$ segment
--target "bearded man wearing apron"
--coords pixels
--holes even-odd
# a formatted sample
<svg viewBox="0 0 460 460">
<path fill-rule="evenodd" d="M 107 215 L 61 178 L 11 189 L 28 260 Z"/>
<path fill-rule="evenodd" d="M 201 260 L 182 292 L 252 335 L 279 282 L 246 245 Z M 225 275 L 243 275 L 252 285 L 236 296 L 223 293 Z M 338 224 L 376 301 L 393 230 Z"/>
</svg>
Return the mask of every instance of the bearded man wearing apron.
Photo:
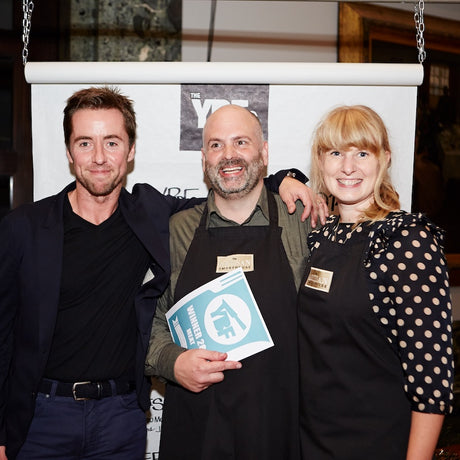
<svg viewBox="0 0 460 460">
<path fill-rule="evenodd" d="M 172 278 L 170 287 L 161 300 L 154 321 L 146 368 L 147 373 L 161 376 L 168 381 L 163 412 L 160 451 L 160 460 L 271 459 L 296 460 L 300 458 L 298 409 L 298 371 L 296 294 L 305 265 L 306 241 L 311 223 L 301 221 L 301 212 L 289 214 L 281 199 L 264 188 L 262 181 L 269 153 L 258 119 L 244 108 L 231 105 L 220 108 L 209 117 L 203 132 L 203 170 L 212 187 L 207 202 L 177 216 L 170 221 Z M 164 313 L 186 294 L 221 275 L 218 256 L 239 255 L 245 266 L 245 274 L 274 343 L 272 347 L 238 362 L 225 361 L 225 354 L 207 350 L 185 350 L 172 343 Z"/>
</svg>

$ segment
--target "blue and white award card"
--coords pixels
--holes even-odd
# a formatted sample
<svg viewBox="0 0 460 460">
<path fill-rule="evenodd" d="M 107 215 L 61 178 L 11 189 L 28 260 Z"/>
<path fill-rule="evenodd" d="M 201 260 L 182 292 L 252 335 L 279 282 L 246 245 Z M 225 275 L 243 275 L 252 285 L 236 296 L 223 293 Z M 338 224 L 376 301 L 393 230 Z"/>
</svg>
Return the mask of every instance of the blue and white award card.
<svg viewBox="0 0 460 460">
<path fill-rule="evenodd" d="M 167 312 L 166 316 L 173 340 L 177 344 L 187 349 L 200 348 L 228 353 L 228 360 L 240 360 L 273 346 L 273 342 L 242 269 L 238 268 L 221 276 L 189 293 L 179 301 Z"/>
</svg>

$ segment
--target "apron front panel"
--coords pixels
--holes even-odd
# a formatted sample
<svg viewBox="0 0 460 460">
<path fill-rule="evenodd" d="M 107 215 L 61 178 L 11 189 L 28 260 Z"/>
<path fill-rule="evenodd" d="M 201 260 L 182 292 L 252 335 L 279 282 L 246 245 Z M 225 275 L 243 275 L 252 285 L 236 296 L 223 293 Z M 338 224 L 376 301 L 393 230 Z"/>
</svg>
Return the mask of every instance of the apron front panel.
<svg viewBox="0 0 460 460">
<path fill-rule="evenodd" d="M 405 459 L 410 422 L 410 403 L 404 392 L 403 371 L 398 357 L 386 339 L 384 331 L 371 307 L 365 270 L 362 261 L 367 239 L 365 234 L 359 234 L 344 245 L 323 239 L 319 249 L 314 251 L 307 265 L 306 276 L 299 292 L 299 343 L 301 383 L 301 438 L 304 458 L 318 460 Z M 328 293 L 304 285 L 312 267 L 333 273 Z"/>
<path fill-rule="evenodd" d="M 205 229 L 206 212 L 192 242 L 176 286 L 175 295 L 176 301 L 197 287 L 221 275 L 216 272 L 217 257 L 238 254 L 254 254 L 254 271 L 244 272 L 274 342 L 275 346 L 242 360 L 242 369 L 226 372 L 224 381 L 214 385 L 199 394 L 191 393 L 176 385 L 167 384 L 162 433 L 161 458 L 172 459 L 208 460 L 223 459 L 253 460 L 270 459 L 296 460 L 300 459 L 298 431 L 298 370 L 296 292 L 292 274 L 281 240 L 281 230 L 277 224 L 277 210 L 274 198 L 269 193 L 270 226 L 241 226 Z M 189 443 L 198 447 L 192 454 L 185 446 Z M 185 413 L 188 418 L 187 423 L 180 420 Z M 177 443 L 172 439 L 181 439 L 181 443 Z"/>
</svg>

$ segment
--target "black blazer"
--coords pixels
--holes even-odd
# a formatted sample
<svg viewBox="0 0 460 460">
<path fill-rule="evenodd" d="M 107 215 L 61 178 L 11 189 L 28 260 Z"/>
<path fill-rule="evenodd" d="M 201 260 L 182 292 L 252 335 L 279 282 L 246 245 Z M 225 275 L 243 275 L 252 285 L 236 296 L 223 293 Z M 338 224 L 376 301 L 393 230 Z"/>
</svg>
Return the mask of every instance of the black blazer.
<svg viewBox="0 0 460 460">
<path fill-rule="evenodd" d="M 65 195 L 76 186 L 74 182 L 58 194 L 18 208 L 2 219 L 0 223 L 0 445 L 6 445 L 8 459 L 13 460 L 25 440 L 33 415 L 38 385 L 42 378 L 49 355 L 58 308 L 63 251 L 63 208 Z M 151 256 L 150 268 L 155 276 L 140 288 L 136 296 L 135 305 L 138 322 L 138 331 L 136 358 L 136 389 L 140 406 L 145 411 L 149 406 L 150 380 L 144 376 L 144 365 L 157 298 L 162 294 L 169 280 L 170 272 L 169 249 L 169 218 L 172 213 L 199 203 L 202 199 L 183 200 L 165 196 L 149 185 L 137 183 L 132 194 L 122 189 L 118 203 L 125 219 Z"/>
</svg>

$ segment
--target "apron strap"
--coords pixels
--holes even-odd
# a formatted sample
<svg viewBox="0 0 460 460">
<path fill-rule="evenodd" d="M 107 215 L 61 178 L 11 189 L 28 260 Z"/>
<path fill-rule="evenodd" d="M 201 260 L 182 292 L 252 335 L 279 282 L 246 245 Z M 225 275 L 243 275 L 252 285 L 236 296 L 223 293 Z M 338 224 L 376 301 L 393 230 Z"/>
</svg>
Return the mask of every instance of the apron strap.
<svg viewBox="0 0 460 460">
<path fill-rule="evenodd" d="M 267 189 L 268 206 L 270 227 L 273 228 L 277 228 L 278 226 L 278 210 L 275 198 L 272 192 Z"/>
<path fill-rule="evenodd" d="M 196 228 L 202 229 L 206 229 L 206 225 L 208 213 L 208 206 L 207 201 L 206 201 L 202 216 L 201 215 L 199 226 Z"/>
</svg>

